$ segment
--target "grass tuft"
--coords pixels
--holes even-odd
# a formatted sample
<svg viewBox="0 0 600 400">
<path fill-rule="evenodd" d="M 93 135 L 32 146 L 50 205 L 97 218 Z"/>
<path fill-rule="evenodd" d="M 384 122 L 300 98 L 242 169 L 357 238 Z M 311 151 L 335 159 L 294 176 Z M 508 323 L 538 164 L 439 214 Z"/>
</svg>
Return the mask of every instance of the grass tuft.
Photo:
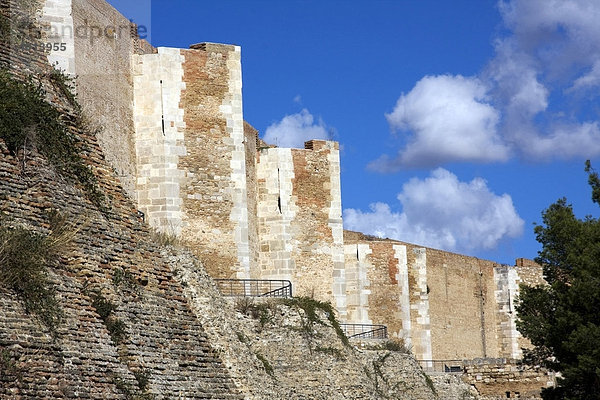
<svg viewBox="0 0 600 400">
<path fill-rule="evenodd" d="M 255 352 L 255 354 L 257 358 L 262 364 L 266 373 L 272 377 L 274 377 L 274 370 L 272 366 L 266 358 L 261 354 L 257 352 Z"/>
<path fill-rule="evenodd" d="M 116 345 L 120 344 L 127 336 L 124 322 L 112 314 L 116 310 L 117 306 L 105 298 L 99 293 L 95 293 L 92 297 L 92 305 L 102 320 L 107 329 L 108 330 L 112 340 Z"/>
<path fill-rule="evenodd" d="M 8 221 L 3 221 L 0 233 L 0 285 L 16 293 L 22 301 L 27 312 L 36 316 L 48 329 L 53 337 L 57 337 L 57 329 L 63 317 L 62 310 L 56 297 L 56 289 L 49 279 L 47 267 L 58 262 L 79 230 L 75 225 L 68 223 L 66 218 L 57 212 L 52 212 L 49 216 L 49 225 L 52 232 L 48 235 L 42 234 L 21 226 L 9 226 Z"/>
</svg>

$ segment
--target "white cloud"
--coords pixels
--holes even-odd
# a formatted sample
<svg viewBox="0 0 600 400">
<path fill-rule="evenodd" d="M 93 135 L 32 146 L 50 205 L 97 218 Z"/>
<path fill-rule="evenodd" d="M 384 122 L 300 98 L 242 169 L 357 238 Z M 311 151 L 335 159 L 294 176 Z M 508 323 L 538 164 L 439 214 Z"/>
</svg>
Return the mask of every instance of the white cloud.
<svg viewBox="0 0 600 400">
<path fill-rule="evenodd" d="M 483 249 L 492 249 L 505 237 L 516 237 L 522 234 L 524 222 L 518 215 L 513 205 L 511 197 L 506 194 L 499 196 L 490 191 L 483 179 L 477 178 L 468 183 L 459 181 L 455 175 L 444 169 L 438 168 L 427 178 L 423 180 L 414 178 L 402 186 L 402 190 L 398 195 L 398 199 L 402 205 L 402 212 L 393 212 L 387 203 L 372 203 L 369 211 L 350 209 L 344 210 L 344 222 L 346 229 L 354 230 L 382 237 L 387 237 L 451 251 Z"/>
<path fill-rule="evenodd" d="M 587 158 L 592 158 L 600 153 L 600 128 L 598 122 L 591 122 L 578 125 L 570 125 L 558 126 L 554 128 L 551 134 L 543 136 L 532 134 L 523 136 L 520 141 L 525 148 L 524 152 L 536 159 L 546 159 L 550 157 L 560 159 L 569 159 L 578 157 Z"/>
<path fill-rule="evenodd" d="M 397 158 L 392 160 L 382 158 L 371 164 L 371 168 L 382 171 L 391 171 L 406 166 L 433 166 L 452 161 L 473 161 L 478 162 L 503 161 L 508 158 L 508 148 L 501 142 L 497 132 L 499 113 L 487 101 L 486 88 L 478 79 L 459 76 L 443 75 L 439 76 L 427 76 L 420 80 L 410 92 L 401 96 L 392 112 L 385 115 L 393 130 L 414 132 L 409 138 L 405 148 L 401 150 Z"/>
<path fill-rule="evenodd" d="M 301 112 L 283 117 L 280 121 L 272 124 L 266 129 L 263 139 L 267 143 L 276 145 L 285 148 L 304 148 L 304 142 L 314 139 L 327 140 L 331 139 L 330 131 L 323 121 L 319 119 L 316 123 L 314 117 L 307 109 L 303 109 Z"/>
<path fill-rule="evenodd" d="M 597 60 L 593 65 L 589 72 L 581 76 L 575 80 L 572 87 L 567 90 L 570 92 L 591 89 L 600 86 L 600 60 Z"/>
<path fill-rule="evenodd" d="M 592 157 L 600 154 L 600 147 L 598 143 L 598 122 L 578 119 L 577 115 L 589 106 L 578 93 L 600 85 L 600 23 L 600 3 L 596 0 L 514 0 L 509 2 L 501 1 L 499 7 L 505 24 L 511 31 L 510 35 L 498 40 L 496 46 L 496 56 L 490 63 L 486 72 L 487 76 L 495 86 L 493 94 L 503 112 L 502 135 L 523 158 L 539 160 Z M 556 104 L 552 108 L 549 99 L 552 95 Z"/>
<path fill-rule="evenodd" d="M 505 24 L 511 30 L 512 35 L 504 39 L 516 42 L 516 46 L 540 61 L 539 68 L 548 73 L 550 78 L 557 78 L 570 72 L 577 73 L 578 69 L 570 70 L 576 65 L 582 66 L 589 65 L 596 61 L 600 47 L 598 39 L 600 35 L 600 3 L 596 0 L 514 0 L 499 2 L 499 8 Z"/>
<path fill-rule="evenodd" d="M 495 162 L 504 161 L 515 155 L 534 161 L 558 158 L 576 158 L 600 156 L 599 146 L 594 143 L 598 135 L 598 112 L 590 98 L 597 99 L 600 92 L 600 0 L 499 0 L 498 7 L 507 31 L 497 37 L 494 45 L 495 55 L 478 77 L 464 78 L 460 76 L 424 76 L 408 94 L 402 94 L 392 113 L 386 115 L 393 130 L 408 131 L 408 141 L 395 158 L 384 156 L 370 164 L 370 168 L 382 172 L 394 171 L 407 166 L 436 166 L 451 162 Z"/>
</svg>

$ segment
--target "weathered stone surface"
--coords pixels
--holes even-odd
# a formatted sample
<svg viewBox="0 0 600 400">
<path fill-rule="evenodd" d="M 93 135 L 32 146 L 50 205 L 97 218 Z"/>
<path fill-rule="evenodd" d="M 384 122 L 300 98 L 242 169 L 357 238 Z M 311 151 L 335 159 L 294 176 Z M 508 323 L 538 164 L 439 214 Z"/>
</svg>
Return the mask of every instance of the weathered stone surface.
<svg viewBox="0 0 600 400">
<path fill-rule="evenodd" d="M 50 101 L 61 109 L 84 159 L 98 179 L 107 210 L 101 212 L 75 184 L 60 176 L 33 150 L 14 158 L 0 142 L 0 210 L 15 222 L 43 232 L 49 228 L 46 212 L 54 208 L 84 225 L 60 263 L 50 267 L 66 317 L 56 342 L 26 313 L 12 292 L 0 291 L 0 346 L 10 359 L 0 387 L 2 398 L 125 398 L 127 386 L 135 388 L 141 371 L 149 372 L 149 392 L 159 398 L 177 397 L 194 398 L 431 398 L 435 394 L 413 358 L 395 353 L 351 350 L 343 347 L 330 326 L 315 324 L 306 332 L 305 317 L 299 309 L 274 306 L 272 318 L 264 324 L 238 313 L 220 297 L 204 269 L 213 277 L 291 279 L 296 293 L 331 301 L 344 322 L 386 324 L 393 337 L 403 338 L 420 360 L 486 357 L 517 357 L 527 342 L 515 331 L 513 304 L 519 283 L 542 284 L 539 266 L 520 258 L 515 268 L 402 242 L 369 238 L 342 230 L 339 152 L 336 142 L 309 141 L 304 149 L 278 149 L 257 139 L 257 132 L 242 120 L 240 47 L 203 42 L 188 49 L 153 48 L 135 38 L 135 28 L 103 0 L 43 0 L 42 20 L 66 25 L 111 23 L 130 27 L 130 34 L 99 38 L 95 47 L 77 37 L 63 55 L 14 50 L 10 43 L 0 46 L 0 61 L 22 79 L 32 72 L 40 72 Z M 467 373 L 468 382 L 487 396 L 503 395 L 502 390 L 531 394 L 547 383 L 542 372 L 512 370 L 486 364 Z M 96 135 L 78 128 L 76 115 L 64 93 L 47 79 L 50 59 L 61 62 L 69 74 L 79 74 L 78 91 L 86 117 L 106 129 Z M 97 292 L 117 306 L 114 315 L 125 324 L 126 339 L 116 345 L 91 302 Z M 165 251 L 136 211 L 142 209 L 149 223 L 164 232 L 178 234 L 200 260 L 185 252 Z M 472 390 L 452 377 L 438 377 L 432 383 L 441 398 L 470 397 Z M 20 13 L 18 2 L 1 1 L 2 12 L 13 18 Z M 261 357 L 271 364 L 276 381 L 266 373 Z M 126 273 L 130 284 L 116 284 L 115 276 Z"/>
</svg>

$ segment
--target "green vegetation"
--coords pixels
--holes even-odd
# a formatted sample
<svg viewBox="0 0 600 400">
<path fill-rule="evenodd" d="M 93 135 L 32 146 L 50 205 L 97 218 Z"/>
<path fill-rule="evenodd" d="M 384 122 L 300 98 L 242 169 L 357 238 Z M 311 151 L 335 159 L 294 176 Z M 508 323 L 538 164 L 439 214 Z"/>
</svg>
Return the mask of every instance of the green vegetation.
<svg viewBox="0 0 600 400">
<path fill-rule="evenodd" d="M 370 373 L 369 368 L 365 367 L 364 370 L 367 376 L 373 383 L 375 387 L 375 391 L 380 398 L 388 399 L 390 398 L 386 393 L 385 387 L 389 386 L 389 382 L 384 374 L 382 369 L 387 359 L 392 353 L 388 351 L 388 353 L 381 355 L 376 359 L 372 361 L 373 374 Z M 402 383 L 398 383 L 395 388 L 399 387 Z"/>
<path fill-rule="evenodd" d="M 142 368 L 137 371 L 134 372 L 134 375 L 138 383 L 138 388 L 142 391 L 146 391 L 148 388 L 149 382 L 151 375 L 151 371 L 146 368 Z"/>
<path fill-rule="evenodd" d="M 179 238 L 175 234 L 171 233 L 158 231 L 157 229 L 152 229 L 151 234 L 152 241 L 156 244 L 163 247 L 170 246 L 177 247 L 181 245 Z"/>
<path fill-rule="evenodd" d="M 125 325 L 123 321 L 114 316 L 113 313 L 116 309 L 118 307 L 103 297 L 100 293 L 97 293 L 92 296 L 92 305 L 104 323 L 110 335 L 113 342 L 117 345 L 121 343 L 126 337 Z"/>
<path fill-rule="evenodd" d="M 81 186 L 89 200 L 104 211 L 104 195 L 100 192 L 96 178 L 89 166 L 86 165 L 80 155 L 82 151 L 80 142 L 77 135 L 73 134 L 62 121 L 60 111 L 45 100 L 45 93 L 40 83 L 36 83 L 33 79 L 23 82 L 16 80 L 6 70 L 0 70 L 0 130 L 0 139 L 3 139 L 12 154 L 21 158 L 24 174 L 26 168 L 28 151 L 34 148 L 50 162 L 58 172 Z M 68 78 L 57 71 L 52 74 L 51 81 L 57 83 L 66 92 L 71 93 L 71 97 L 67 96 L 70 101 L 76 102 L 67 84 Z"/>
<path fill-rule="evenodd" d="M 124 268 L 116 268 L 113 272 L 113 285 L 117 288 L 123 288 L 132 292 L 135 294 L 140 294 L 140 286 L 136 280 L 133 274 L 128 270 Z"/>
<path fill-rule="evenodd" d="M 271 301 L 256 303 L 252 297 L 241 297 L 236 302 L 235 306 L 238 311 L 259 321 L 261 328 L 264 328 L 267 324 L 272 323 L 276 309 L 276 304 Z"/>
<path fill-rule="evenodd" d="M 290 307 L 295 307 L 303 309 L 305 316 L 304 330 L 309 336 L 313 330 L 313 323 L 324 324 L 324 323 L 319 317 L 317 313 L 319 309 L 326 314 L 327 318 L 331 325 L 335 330 L 337 335 L 346 347 L 351 347 L 348 339 L 341 328 L 339 323 L 336 318 L 334 309 L 330 302 L 319 301 L 308 297 L 294 297 L 294 298 L 282 300 L 284 304 Z"/>
<path fill-rule="evenodd" d="M 124 394 L 126 400 L 154 400 L 155 396 L 147 392 L 147 388 L 148 380 L 145 381 L 145 387 L 142 389 L 140 386 L 140 382 L 138 379 L 138 388 L 136 388 L 118 375 L 114 374 L 112 377 L 112 380 L 116 387 L 120 392 Z M 133 373 L 137 381 L 137 373 Z M 143 376 L 142 379 L 143 382 Z"/>
<path fill-rule="evenodd" d="M 242 332 L 238 331 L 236 331 L 236 337 L 237 335 L 239 341 L 247 345 L 249 344 L 249 340 Z"/>
<path fill-rule="evenodd" d="M 327 354 L 334 357 L 338 360 L 343 360 L 344 358 L 343 354 L 342 353 L 339 349 L 331 347 L 325 347 L 317 346 L 314 350 L 321 353 Z"/>
<path fill-rule="evenodd" d="M 18 370 L 16 366 L 16 363 L 13 356 L 9 350 L 4 348 L 0 350 L 0 379 L 4 376 L 11 376 L 18 375 Z"/>
<path fill-rule="evenodd" d="M 410 348 L 406 346 L 405 342 L 401 339 L 390 339 L 377 344 L 368 345 L 364 348 L 367 350 L 386 350 L 394 352 L 398 352 L 404 354 L 411 354 Z"/>
<path fill-rule="evenodd" d="M 36 316 L 46 327 L 55 339 L 57 335 L 57 328 L 62 318 L 62 311 L 56 296 L 56 289 L 49 280 L 47 266 L 58 263 L 60 257 L 68 247 L 78 230 L 68 223 L 64 217 L 57 213 L 50 213 L 49 218 L 51 232 L 48 236 L 20 226 L 10 227 L 7 221 L 3 221 L 0 230 L 0 275 L 0 285 L 16 293 L 22 301 L 27 312 Z"/>
<path fill-rule="evenodd" d="M 428 375 L 423 371 L 421 371 L 423 378 L 424 376 L 425 382 L 428 387 L 432 392 L 435 396 L 437 396 L 437 392 L 436 390 L 433 382 L 429 375 Z"/>
<path fill-rule="evenodd" d="M 542 213 L 543 224 L 535 227 L 536 239 L 543 245 L 536 262 L 543 266 L 545 278 L 548 284 L 535 287 L 522 287 L 517 309 L 518 315 L 517 325 L 520 332 L 532 342 L 534 349 L 524 351 L 524 361 L 531 365 L 540 365 L 561 373 L 557 387 L 542 390 L 543 399 L 600 399 L 600 220 L 591 216 L 580 219 L 575 217 L 572 206 L 563 197 Z M 592 200 L 600 206 L 600 178 L 587 161 L 585 168 L 592 191 Z"/>
<path fill-rule="evenodd" d="M 48 78 L 53 84 L 68 101 L 78 114 L 79 117 L 81 114 L 81 107 L 77 101 L 74 93 L 75 91 L 75 83 L 73 79 L 65 74 L 60 70 L 54 69 L 49 73 Z"/>
<path fill-rule="evenodd" d="M 272 366 L 265 357 L 261 354 L 257 352 L 255 352 L 255 354 L 257 358 L 261 362 L 266 373 L 272 377 L 274 377 L 274 370 Z"/>
</svg>

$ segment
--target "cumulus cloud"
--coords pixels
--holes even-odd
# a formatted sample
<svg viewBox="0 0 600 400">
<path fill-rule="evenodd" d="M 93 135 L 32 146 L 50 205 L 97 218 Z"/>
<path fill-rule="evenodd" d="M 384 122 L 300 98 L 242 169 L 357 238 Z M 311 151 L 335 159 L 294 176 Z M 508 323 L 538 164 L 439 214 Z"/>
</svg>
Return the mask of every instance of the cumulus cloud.
<svg viewBox="0 0 600 400">
<path fill-rule="evenodd" d="M 500 0 L 498 6 L 506 31 L 496 38 L 494 46 L 495 55 L 477 77 L 448 76 L 427 76 L 421 79 L 408 94 L 402 94 L 392 112 L 386 115 L 392 129 L 407 132 L 407 141 L 396 157 L 383 157 L 370 164 L 371 169 L 383 172 L 394 171 L 407 166 L 436 166 L 451 162 L 500 162 L 516 155 L 532 160 L 592 157 L 600 155 L 600 148 L 595 143 L 598 138 L 598 113 L 590 99 L 600 97 L 600 22 L 600 2 L 596 0 Z"/>
<path fill-rule="evenodd" d="M 410 92 L 401 96 L 392 112 L 385 115 L 393 130 L 409 132 L 413 133 L 406 146 L 395 159 L 381 158 L 369 166 L 374 169 L 387 172 L 396 170 L 406 166 L 429 166 L 442 164 L 449 161 L 473 161 L 477 162 L 502 161 L 508 159 L 508 149 L 501 141 L 497 132 L 499 113 L 487 101 L 486 88 L 479 79 L 459 76 L 441 75 L 443 76 L 427 76 L 420 80 Z"/>
<path fill-rule="evenodd" d="M 330 130 L 320 118 L 317 122 L 312 114 L 307 109 L 303 109 L 300 113 L 284 116 L 281 120 L 270 125 L 266 130 L 263 139 L 267 143 L 276 145 L 285 148 L 304 148 L 304 142 L 312 139 L 331 140 Z"/>
<path fill-rule="evenodd" d="M 514 0 L 499 2 L 499 8 L 506 26 L 511 30 L 511 34 L 496 41 L 496 55 L 483 74 L 494 87 L 493 94 L 497 103 L 503 112 L 502 134 L 506 142 L 511 143 L 516 153 L 530 159 L 575 158 L 598 156 L 600 152 L 598 144 L 598 122 L 585 120 L 581 111 L 588 108 L 588 98 L 583 102 L 580 93 L 600 85 L 600 23 L 600 3 L 595 0 Z M 548 99 L 554 95 L 555 107 Z"/>
<path fill-rule="evenodd" d="M 522 234 L 524 223 L 515 210 L 510 195 L 504 194 L 499 196 L 490 191 L 483 179 L 477 178 L 469 182 L 462 182 L 452 173 L 442 168 L 437 168 L 424 180 L 414 178 L 405 184 L 397 197 L 402 207 L 402 212 L 394 212 L 387 203 L 372 203 L 369 211 L 350 209 L 344 210 L 344 223 L 346 228 L 382 237 L 386 237 L 451 251 L 459 251 L 494 248 L 503 238 L 516 237 Z"/>
</svg>

